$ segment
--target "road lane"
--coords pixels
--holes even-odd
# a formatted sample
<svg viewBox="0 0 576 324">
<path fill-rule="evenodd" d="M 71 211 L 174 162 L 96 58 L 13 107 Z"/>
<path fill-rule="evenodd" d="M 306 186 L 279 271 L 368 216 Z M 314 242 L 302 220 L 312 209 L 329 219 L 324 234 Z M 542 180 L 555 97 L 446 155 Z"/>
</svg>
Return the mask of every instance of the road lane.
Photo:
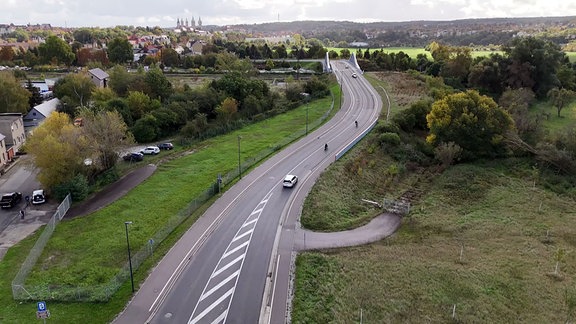
<svg viewBox="0 0 576 324">
<path fill-rule="evenodd" d="M 345 92 L 342 108 L 334 118 L 305 138 L 291 145 L 256 168 L 226 192 L 205 213 L 164 258 L 153 271 L 124 312 L 116 319 L 115 323 L 147 322 L 152 323 L 178 323 L 201 322 L 206 318 L 209 322 L 224 323 L 255 323 L 259 321 L 263 297 L 267 293 L 266 284 L 273 275 L 268 266 L 276 260 L 275 244 L 279 226 L 283 226 L 287 210 L 291 215 L 300 209 L 293 206 L 294 200 L 305 194 L 320 171 L 334 161 L 336 152 L 343 147 L 377 117 L 379 110 L 373 95 L 368 96 L 362 85 L 363 78 L 354 79 L 343 77 L 341 81 Z M 281 186 L 282 178 L 288 173 L 299 175 L 300 181 L 293 189 L 286 189 Z M 259 214 L 256 222 L 252 223 L 255 211 Z M 291 251 L 291 247 L 282 247 L 280 251 Z M 324 151 L 324 143 L 329 143 L 328 152 Z M 298 194 L 301 187 L 308 189 Z M 355 127 L 354 120 L 359 122 L 359 127 Z M 258 207 L 266 200 L 264 208 Z"/>
</svg>

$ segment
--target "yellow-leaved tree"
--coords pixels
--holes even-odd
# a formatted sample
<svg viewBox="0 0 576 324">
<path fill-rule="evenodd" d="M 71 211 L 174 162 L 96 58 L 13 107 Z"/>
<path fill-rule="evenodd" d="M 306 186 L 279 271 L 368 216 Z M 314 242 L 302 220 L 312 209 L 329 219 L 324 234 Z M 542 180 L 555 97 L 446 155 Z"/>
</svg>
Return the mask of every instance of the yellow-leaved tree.
<svg viewBox="0 0 576 324">
<path fill-rule="evenodd" d="M 39 169 L 38 180 L 44 188 L 52 188 L 57 185 L 69 181 L 73 178 L 85 168 L 84 162 L 85 158 L 83 153 L 90 144 L 86 137 L 81 135 L 81 130 L 73 125 L 68 115 L 64 113 L 54 112 L 40 126 L 39 125 L 27 139 L 25 146 L 25 150 L 32 156 L 34 165 Z"/>
</svg>

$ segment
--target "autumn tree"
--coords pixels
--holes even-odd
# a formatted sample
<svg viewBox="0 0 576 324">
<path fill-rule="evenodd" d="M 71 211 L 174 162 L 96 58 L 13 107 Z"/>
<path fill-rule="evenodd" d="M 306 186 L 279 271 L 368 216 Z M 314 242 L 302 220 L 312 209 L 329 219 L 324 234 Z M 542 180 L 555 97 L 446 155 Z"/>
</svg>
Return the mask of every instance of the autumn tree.
<svg viewBox="0 0 576 324">
<path fill-rule="evenodd" d="M 127 126 L 124 122 L 122 117 L 117 111 L 91 110 L 83 107 L 79 112 L 78 116 L 82 118 L 84 126 L 80 127 L 82 136 L 85 136 L 89 141 L 90 146 L 85 152 L 92 158 L 94 167 L 101 171 L 110 169 L 115 165 L 118 160 L 118 152 L 122 149 L 134 143 L 134 139 Z"/>
<path fill-rule="evenodd" d="M 491 157 L 503 155 L 506 151 L 504 136 L 508 131 L 514 130 L 514 125 L 510 114 L 496 104 L 493 99 L 481 95 L 475 90 L 468 91 L 449 95 L 433 103 L 430 113 L 426 117 L 430 132 L 427 138 L 428 142 L 436 146 L 442 143 L 452 142 L 462 148 L 463 157 L 470 159 L 478 157 Z"/>
<path fill-rule="evenodd" d="M 32 156 L 34 165 L 41 171 L 38 174 L 38 180 L 44 188 L 53 188 L 58 185 L 69 181 L 77 175 L 82 173 L 84 167 L 84 160 L 91 156 L 86 153 L 90 145 L 88 139 L 81 135 L 81 130 L 73 125 L 69 116 L 63 113 L 54 112 L 28 136 L 25 146 L 25 150 Z"/>
<path fill-rule="evenodd" d="M 219 117 L 223 124 L 228 124 L 234 118 L 238 111 L 238 103 L 234 98 L 228 97 L 224 99 L 224 100 L 216 109 L 216 111 Z"/>
<path fill-rule="evenodd" d="M 14 58 L 15 54 L 13 49 L 12 46 L 1 46 L 0 49 L 0 62 L 11 62 Z"/>
<path fill-rule="evenodd" d="M 29 104 L 28 100 L 31 95 L 29 91 L 22 87 L 18 81 L 11 72 L 4 71 L 0 73 L 0 113 L 21 113 L 25 114 L 28 110 Z"/>
</svg>

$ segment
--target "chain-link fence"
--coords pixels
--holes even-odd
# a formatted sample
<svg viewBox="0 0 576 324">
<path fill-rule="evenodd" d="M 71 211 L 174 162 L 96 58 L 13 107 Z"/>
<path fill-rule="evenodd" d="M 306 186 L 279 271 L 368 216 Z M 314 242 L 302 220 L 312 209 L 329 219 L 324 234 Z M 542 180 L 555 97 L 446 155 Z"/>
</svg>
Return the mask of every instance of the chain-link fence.
<svg viewBox="0 0 576 324">
<path fill-rule="evenodd" d="M 81 286 L 47 285 L 40 286 L 25 282 L 28 275 L 35 265 L 57 224 L 64 216 L 70 205 L 70 195 L 59 207 L 57 211 L 48 224 L 23 264 L 12 284 L 13 298 L 17 300 L 40 300 L 102 302 L 108 301 L 124 282 L 130 279 L 130 271 L 128 263 L 107 283 L 100 285 Z M 216 181 L 209 188 L 190 202 L 185 208 L 169 219 L 165 225 L 149 240 L 149 244 L 145 245 L 131 257 L 133 272 L 147 259 L 151 256 L 157 245 L 164 241 L 169 234 L 207 201 L 218 193 L 219 186 Z M 241 163 L 241 170 L 247 170 L 274 153 L 306 134 L 306 130 L 301 130 L 284 139 L 273 146 L 260 152 Z M 222 176 L 221 185 L 225 186 L 233 182 L 239 175 L 240 170 L 236 169 Z M 309 129 L 313 129 L 323 123 L 331 113 L 334 107 L 334 97 L 333 95 L 331 107 L 323 116 L 309 124 Z"/>
<path fill-rule="evenodd" d="M 24 287 L 25 281 L 28 275 L 36 263 L 43 251 L 43 250 L 59 222 L 70 207 L 71 203 L 71 196 L 69 193 L 58 207 L 57 210 L 51 218 L 25 260 L 16 276 L 12 282 L 12 290 L 14 299 L 36 299 L 40 300 L 43 298 L 36 298 L 38 287 Z M 29 291 L 25 288 L 28 288 L 32 291 Z"/>
</svg>

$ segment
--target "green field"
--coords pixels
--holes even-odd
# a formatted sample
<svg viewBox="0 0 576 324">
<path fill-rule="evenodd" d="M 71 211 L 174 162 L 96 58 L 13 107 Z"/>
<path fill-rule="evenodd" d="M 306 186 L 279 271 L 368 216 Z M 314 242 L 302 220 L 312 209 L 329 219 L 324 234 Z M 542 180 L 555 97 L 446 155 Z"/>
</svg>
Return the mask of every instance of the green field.
<svg viewBox="0 0 576 324">
<path fill-rule="evenodd" d="M 287 144 L 286 139 L 294 138 L 295 132 L 304 131 L 307 111 L 309 120 L 316 121 L 331 108 L 332 98 L 327 97 L 261 122 L 247 126 L 240 130 L 201 142 L 193 147 L 185 148 L 188 153 L 177 159 L 173 159 L 161 164 L 152 176 L 120 200 L 88 216 L 64 221 L 59 224 L 27 282 L 34 285 L 43 284 L 50 286 L 68 284 L 88 287 L 105 283 L 126 264 L 126 243 L 124 231 L 124 221 L 132 221 L 130 232 L 131 247 L 135 251 L 145 246 L 150 238 L 176 214 L 186 207 L 191 200 L 214 183 L 217 175 L 236 169 L 238 165 L 238 136 L 241 136 L 241 154 L 243 163 L 266 150 L 274 151 L 280 148 L 279 143 Z M 0 265 L 0 288 L 3 292 L 0 296 L 0 323 L 23 323 L 35 321 L 35 302 L 17 302 L 12 299 L 10 284 L 39 233 L 10 248 Z M 48 301 L 52 323 L 107 323 L 121 310 L 130 297 L 130 283 L 128 280 L 108 303 L 61 303 Z M 153 258 L 145 262 L 143 266 L 135 272 L 136 285 L 146 278 L 148 272 L 175 241 L 193 222 L 202 213 L 195 213 L 181 226 L 156 250 Z M 334 86 L 335 108 L 339 107 L 339 86 Z M 168 153 L 163 152 L 156 157 L 163 160 Z M 182 152 L 184 148 L 176 147 Z"/>
<path fill-rule="evenodd" d="M 396 199 L 404 194 L 412 197 L 411 213 L 404 218 L 401 228 L 390 238 L 366 246 L 303 253 L 298 256 L 292 319 L 294 323 L 359 323 L 361 314 L 364 323 L 545 323 L 574 322 L 576 309 L 576 253 L 576 235 L 574 189 L 563 177 L 550 173 L 539 172 L 529 159 L 507 159 L 456 165 L 441 173 L 432 168 L 407 170 L 375 146 L 374 141 L 369 138 L 324 172 L 305 201 L 301 222 L 322 230 L 342 230 L 362 224 L 381 211 L 362 203 L 361 199 L 380 200 L 384 198 Z M 397 74 L 373 73 L 388 90 L 394 104 L 398 98 L 414 98 L 413 88 L 419 84 Z M 569 194 L 559 194 L 549 189 L 563 187 Z M 567 120 L 574 122 L 571 109 L 564 112 Z M 393 104 L 395 111 L 408 105 Z"/>
<path fill-rule="evenodd" d="M 382 49 L 385 53 L 397 53 L 401 51 L 405 53 L 412 58 L 416 58 L 418 54 L 425 54 L 431 60 L 432 58 L 430 53 L 423 48 L 403 47 L 386 47 L 384 48 L 379 48 L 378 50 Z M 472 50 L 472 56 L 475 57 L 488 56 L 494 53 L 502 54 L 502 51 L 475 50 Z M 571 62 L 576 62 L 576 52 L 565 52 Z M 340 53 L 343 48 L 335 48 L 329 47 L 328 51 L 334 50 L 335 52 Z M 346 48 L 351 52 L 349 53 L 354 53 L 358 51 L 358 48 Z M 378 49 L 376 48 L 368 48 L 372 52 Z M 367 48 L 363 48 L 360 50 L 365 51 Z"/>
</svg>

